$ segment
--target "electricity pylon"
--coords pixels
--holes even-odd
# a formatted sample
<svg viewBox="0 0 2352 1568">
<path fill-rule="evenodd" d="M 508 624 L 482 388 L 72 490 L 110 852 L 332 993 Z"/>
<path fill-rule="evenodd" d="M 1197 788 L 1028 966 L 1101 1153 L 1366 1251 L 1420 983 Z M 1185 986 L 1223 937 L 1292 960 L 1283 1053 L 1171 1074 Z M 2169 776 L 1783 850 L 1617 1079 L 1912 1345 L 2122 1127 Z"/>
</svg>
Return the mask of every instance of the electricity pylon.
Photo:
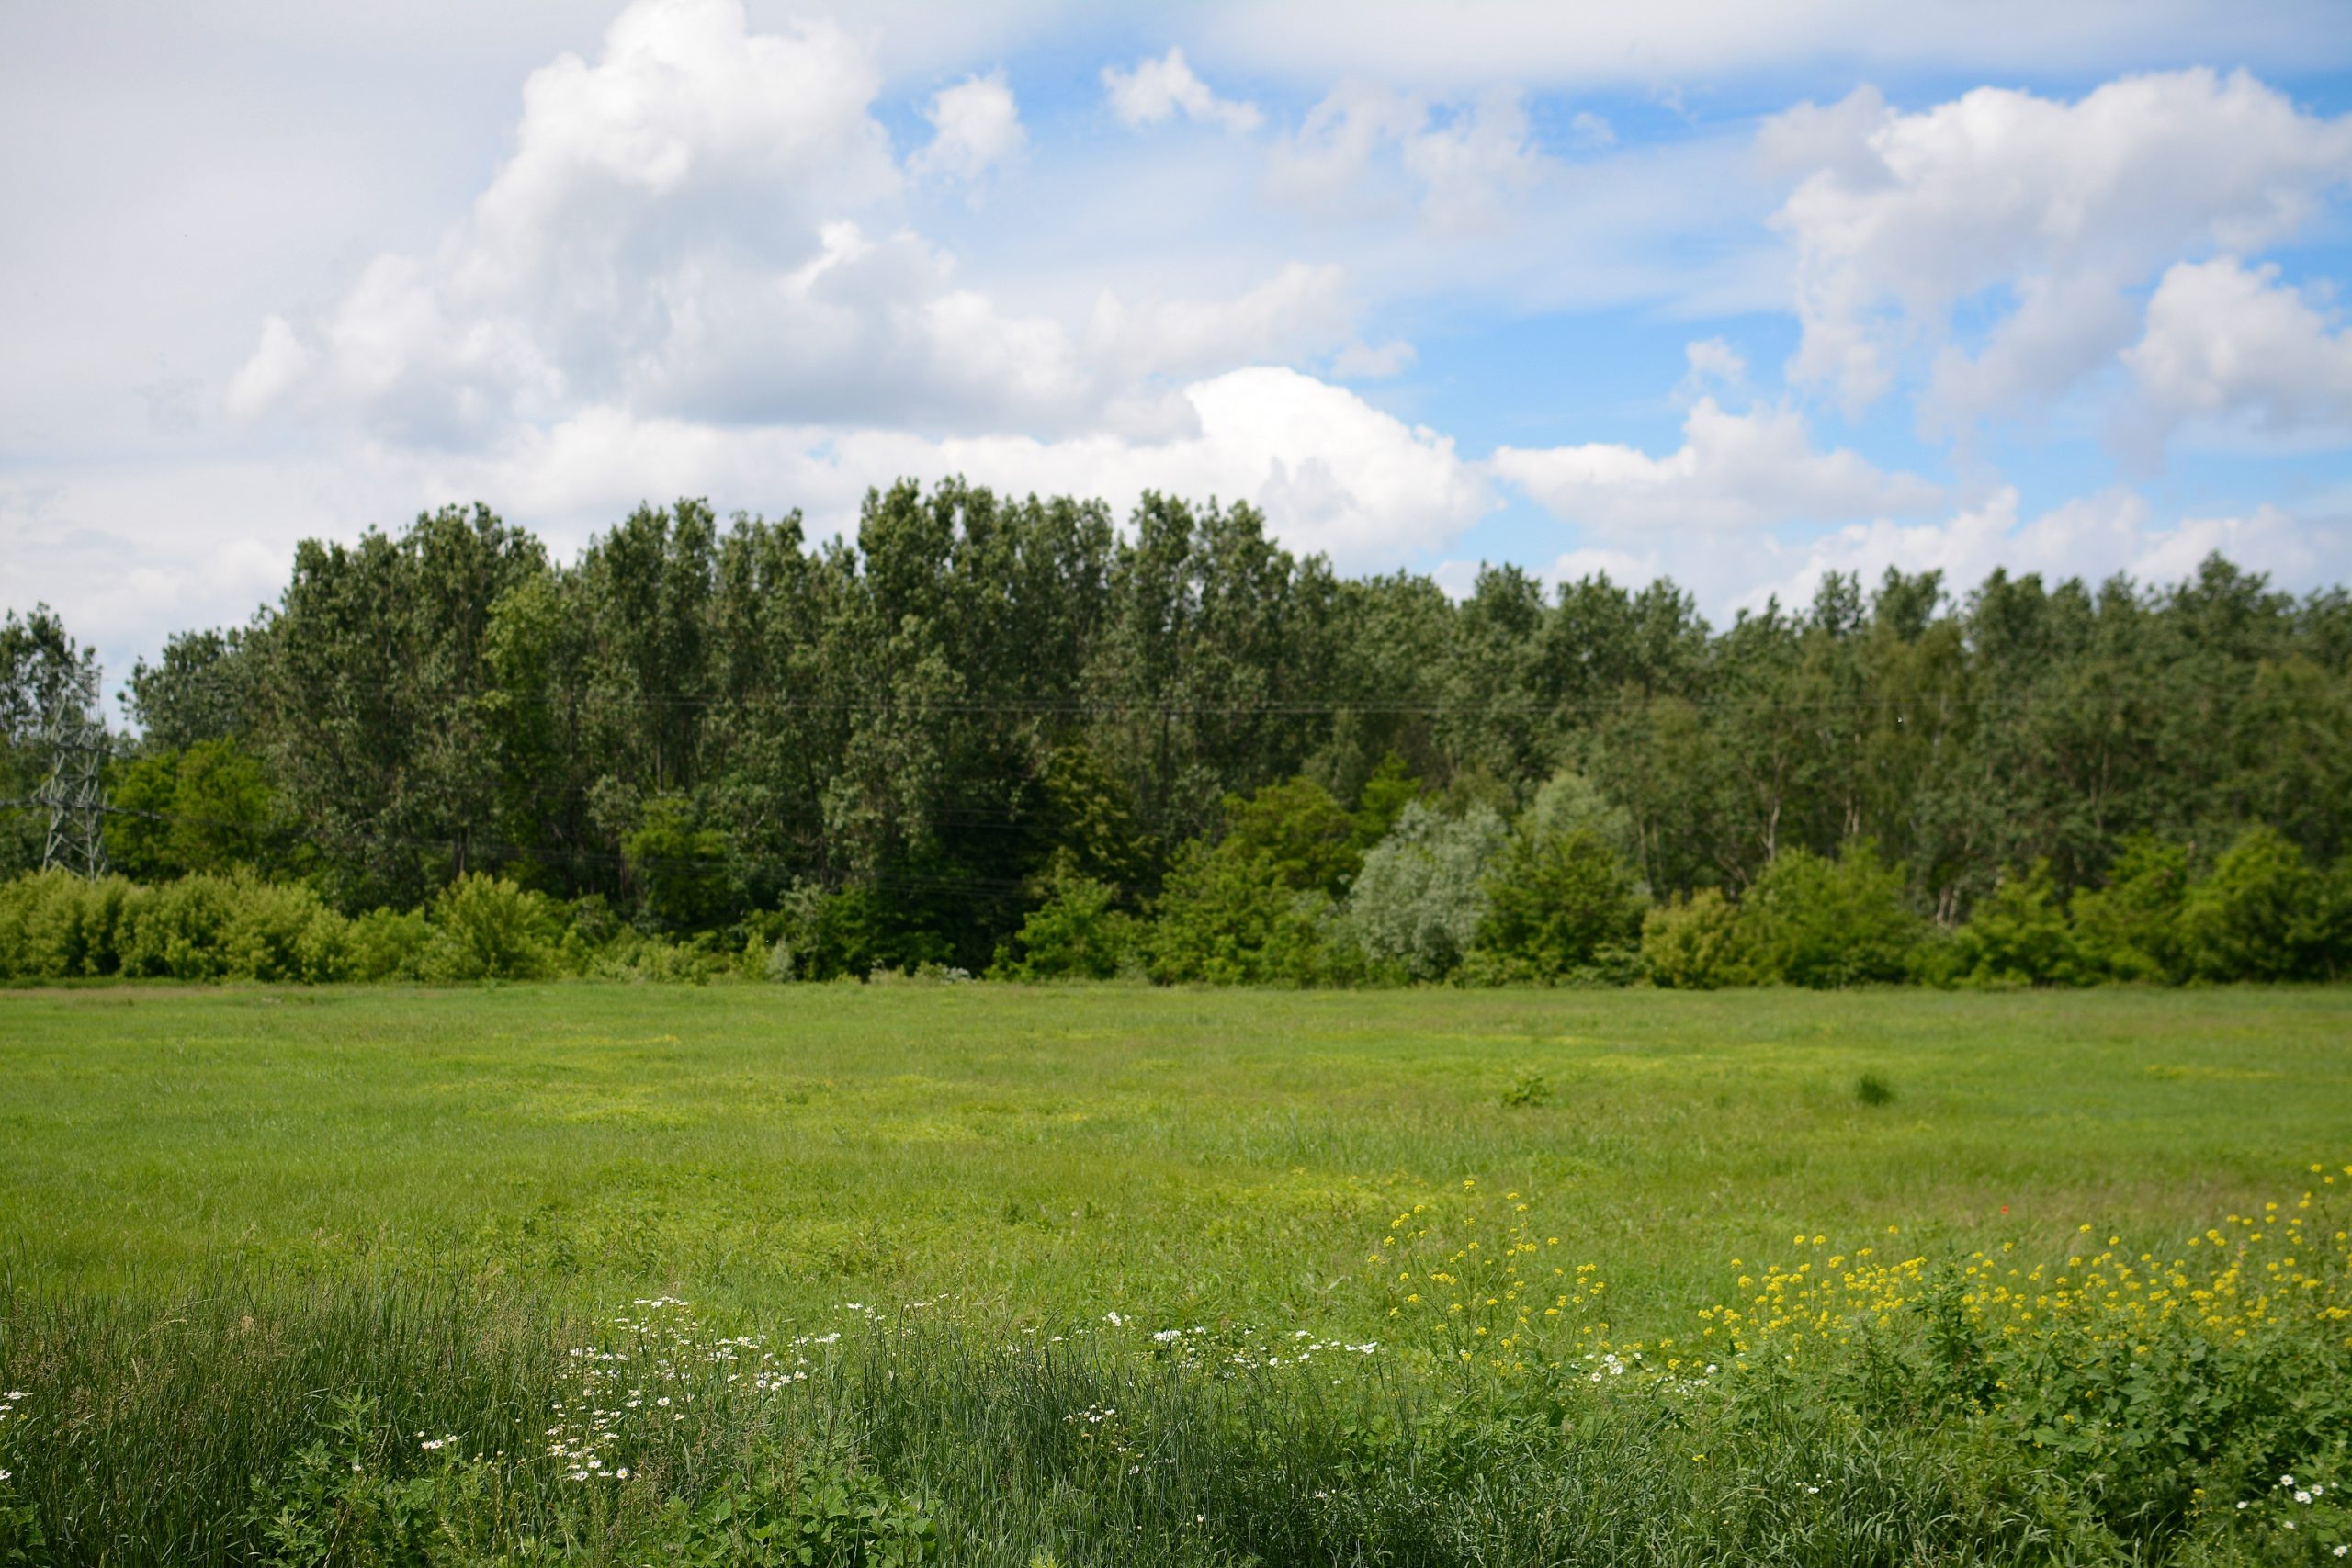
<svg viewBox="0 0 2352 1568">
<path fill-rule="evenodd" d="M 107 867 L 104 840 L 104 823 L 107 805 L 103 769 L 109 749 L 97 702 L 94 671 L 86 671 L 75 681 L 67 701 L 61 703 L 47 727 L 46 742 L 51 756 L 51 771 L 35 799 L 49 809 L 49 821 L 42 863 L 45 869 L 58 866 L 92 881 L 106 874 Z"/>
</svg>

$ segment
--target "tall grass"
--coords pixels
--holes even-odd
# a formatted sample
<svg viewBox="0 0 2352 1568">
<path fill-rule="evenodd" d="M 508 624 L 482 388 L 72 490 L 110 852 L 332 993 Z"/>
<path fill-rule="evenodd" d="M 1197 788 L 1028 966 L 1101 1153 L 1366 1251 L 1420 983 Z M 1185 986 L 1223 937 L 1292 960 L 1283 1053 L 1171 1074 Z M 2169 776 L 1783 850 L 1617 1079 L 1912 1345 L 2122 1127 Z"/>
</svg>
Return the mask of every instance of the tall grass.
<svg viewBox="0 0 2352 1568">
<path fill-rule="evenodd" d="M 229 1276 L 203 1290 L 65 1296 L 13 1287 L 0 1292 L 0 1378 L 13 1404 L 0 1431 L 0 1562 L 81 1563 L 739 1563 L 1210 1564 L 2252 1562 L 2331 1560 L 2352 1521 L 2334 1491 L 2352 1438 L 2344 1241 L 2312 1230 L 2259 1314 L 2245 1301 L 2132 1330 L 2162 1354 L 2081 1355 L 2140 1313 L 2127 1297 L 2021 1343 L 2011 1309 L 1970 1311 L 1969 1259 L 1894 1305 L 1881 1295 L 1839 1332 L 1797 1340 L 1822 1296 L 1752 1325 L 1719 1371 L 1601 1342 L 1460 1356 L 1444 1316 L 1427 1333 L 1403 1316 L 1393 1346 L 1227 1322 L 1150 1330 L 1116 1314 L 1052 1332 L 988 1314 L 845 1305 L 826 1331 L 707 1320 L 662 1297 L 592 1320 L 507 1291 L 390 1274 Z M 2105 1435 L 2070 1445 L 2052 1425 L 2081 1419 Z M 2267 1271 L 2252 1240 L 2222 1269 Z M 1772 1276 L 1810 1291 L 1813 1269 Z"/>
</svg>

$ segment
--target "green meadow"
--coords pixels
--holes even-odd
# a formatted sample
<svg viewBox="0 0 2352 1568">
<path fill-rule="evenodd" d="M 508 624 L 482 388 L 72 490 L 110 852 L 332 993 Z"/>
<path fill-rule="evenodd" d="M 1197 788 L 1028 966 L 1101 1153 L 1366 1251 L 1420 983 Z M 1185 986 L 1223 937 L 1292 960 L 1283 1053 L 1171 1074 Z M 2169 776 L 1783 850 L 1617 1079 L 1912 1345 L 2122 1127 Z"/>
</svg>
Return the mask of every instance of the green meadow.
<svg viewBox="0 0 2352 1568">
<path fill-rule="evenodd" d="M 1283 993 L 978 987 L 655 987 L 573 984 L 480 990 L 57 989 L 0 993 L 0 1253 L 23 1282 L 97 1289 L 249 1263 L 326 1269 L 359 1261 L 521 1280 L 589 1304 L 661 1291 L 791 1312 L 951 1292 L 1041 1316 L 1101 1311 L 1346 1315 L 1339 1289 L 1398 1206 L 1475 1181 L 1526 1192 L 1541 1223 L 1645 1311 L 1719 1288 L 1726 1261 L 1797 1231 L 1905 1228 L 1923 1244 L 2054 1235 L 2084 1220 L 2179 1229 L 2267 1196 L 2352 1145 L 2352 993 L 2342 990 L 1935 994 L 1529 992 Z"/>
<path fill-rule="evenodd" d="M 2157 1389 L 2108 1328 L 2036 1343 L 2053 1415 L 1987 1394 L 2000 1344 L 1960 1353 L 1941 1319 L 1731 1374 L 1730 1332 L 1669 1377 L 1661 1359 L 1708 1305 L 1745 1300 L 1746 1270 L 1871 1247 L 1959 1270 L 1974 1253 L 2061 1263 L 2087 1226 L 2156 1249 L 2312 1189 L 2352 1156 L 2352 991 L 2318 989 L 1953 993 L 1451 991 L 1301 993 L 913 984 L 691 987 L 576 983 L 476 989 L 67 987 L 0 992 L 0 1467 L 1 1562 L 2269 1562 L 2320 1537 L 2207 1503 L 2284 1466 L 2347 1465 L 2343 1331 L 2231 1309 L 2234 1348 Z M 1466 1382 L 1412 1319 L 1380 1239 L 1415 1213 L 1501 1228 L 1608 1284 L 1541 1355 L 1513 1349 Z M 680 1338 L 818 1378 L 762 1400 L 665 1370 L 692 1422 L 626 1438 L 588 1427 L 569 1350 L 650 1334 L 645 1297 L 684 1298 Z M 1263 1351 L 1303 1334 L 1316 1346 L 1379 1341 L 1327 1383 Z M 1602 1345 L 1656 1374 L 1596 1391 Z M 1224 1348 L 1171 1359 L 1148 1334 L 1178 1327 Z M 2340 1243 L 2307 1293 L 2344 1300 Z M 2099 1444 L 2061 1463 L 2053 1438 L 2097 1429 Z"/>
</svg>

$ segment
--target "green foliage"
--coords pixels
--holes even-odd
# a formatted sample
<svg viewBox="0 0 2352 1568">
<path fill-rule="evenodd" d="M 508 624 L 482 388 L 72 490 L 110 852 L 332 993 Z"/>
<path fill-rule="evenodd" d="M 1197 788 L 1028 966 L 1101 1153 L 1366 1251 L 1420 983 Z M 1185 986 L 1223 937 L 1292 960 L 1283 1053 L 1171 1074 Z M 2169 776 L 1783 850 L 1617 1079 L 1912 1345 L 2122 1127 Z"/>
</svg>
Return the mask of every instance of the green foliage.
<svg viewBox="0 0 2352 1568">
<path fill-rule="evenodd" d="M 2185 848 L 2142 833 L 2126 838 L 2103 886 L 2076 893 L 2070 908 L 2083 958 L 2107 976 L 2123 979 L 2154 980 L 2184 978 L 2188 969 L 2177 927 L 2189 880 L 2188 854 Z"/>
<path fill-rule="evenodd" d="M 1361 854 L 1385 839 L 1411 803 L 1421 797 L 1422 784 L 1397 753 L 1390 750 L 1366 778 L 1358 794 L 1351 843 Z"/>
<path fill-rule="evenodd" d="M 1230 837 L 1215 846 L 1194 840 L 1181 851 L 1155 906 L 1144 943 L 1150 976 L 1162 983 L 1202 982 L 1215 985 L 1311 984 L 1323 970 L 1323 924 L 1331 901 L 1318 890 L 1300 890 L 1294 878 L 1301 874 L 1297 862 L 1285 865 L 1263 852 L 1251 852 L 1247 839 Z"/>
<path fill-rule="evenodd" d="M 2093 978 L 2045 861 L 2023 874 L 2006 876 L 1990 898 L 1981 902 L 1954 939 L 1954 965 L 1959 977 L 1974 984 L 2073 985 Z"/>
<path fill-rule="evenodd" d="M 425 977 L 447 980 L 523 979 L 543 977 L 556 972 L 561 920 L 548 898 L 506 880 L 474 873 L 454 881 L 435 901 L 431 912 L 434 933 L 416 961 Z"/>
<path fill-rule="evenodd" d="M 1538 816 L 1515 834 L 1487 884 L 1488 906 L 1476 931 L 1479 949 L 1498 976 L 1552 984 L 1578 976 L 1621 984 L 1632 978 L 1645 904 L 1635 878 L 1609 842 L 1591 827 L 1577 827 L 1538 837 Z"/>
<path fill-rule="evenodd" d="M 424 953 L 433 938 L 433 929 L 424 910 L 398 911 L 381 908 L 351 919 L 345 942 L 350 978 L 362 981 L 423 978 Z"/>
<path fill-rule="evenodd" d="M 1520 834 L 1533 841 L 1559 839 L 1579 831 L 1591 833 L 1618 859 L 1629 865 L 1638 864 L 1640 851 L 1637 830 L 1631 813 L 1611 800 L 1589 776 L 1574 769 L 1562 769 L 1544 783 L 1516 825 Z"/>
<path fill-rule="evenodd" d="M 198 740 L 182 751 L 156 751 L 132 763 L 112 787 L 113 803 L 123 814 L 109 818 L 107 829 L 109 857 L 126 875 L 152 882 L 191 873 L 224 873 L 263 860 L 271 814 L 270 795 L 260 761 L 226 739 Z"/>
<path fill-rule="evenodd" d="M 1070 874 L 1103 884 L 1121 894 L 1152 885 L 1159 873 L 1162 851 L 1157 838 L 1140 825 L 1130 794 L 1087 743 L 1074 741 L 1057 748 L 1047 761 L 1043 781 L 1046 802 L 1049 875 Z"/>
<path fill-rule="evenodd" d="M 2322 907 L 2322 880 L 2305 863 L 2300 849 L 2274 829 L 2259 826 L 2246 830 L 2218 858 L 2211 873 L 2189 886 L 2179 911 L 2178 927 L 2182 962 L 2191 976 L 2211 981 L 2279 980 L 2316 977 L 2330 966 L 2318 923 Z"/>
<path fill-rule="evenodd" d="M 1241 860 L 1262 859 L 1283 886 L 1301 892 L 1319 892 L 1333 898 L 1343 895 L 1363 855 L 1356 841 L 1361 824 L 1321 784 L 1302 776 L 1265 786 L 1248 797 L 1230 796 L 1225 804 L 1227 852 Z"/>
<path fill-rule="evenodd" d="M 1864 840 L 1832 862 L 1798 848 L 1782 852 L 1741 902 L 1737 943 L 1743 966 L 1758 981 L 1826 989 L 1905 979 L 1924 935 L 1923 923 L 1904 906 L 1901 873 L 1881 861 L 1874 845 Z"/>
<path fill-rule="evenodd" d="M 1716 888 L 1703 888 L 1654 906 L 1644 915 L 1639 952 L 1643 973 L 1659 987 L 1701 990 L 1744 983 L 1747 976 L 1738 942 L 1739 910 Z"/>
<path fill-rule="evenodd" d="M 702 499 L 633 511 L 567 564 L 482 508 L 442 510 L 352 543 L 303 542 L 284 595 L 244 629 L 181 632 L 125 693 L 144 733 L 111 771 L 126 814 L 108 824 L 118 866 L 144 883 L 247 865 L 304 881 L 341 912 L 425 908 L 457 877 L 485 872 L 567 902 L 593 894 L 652 942 L 582 936 L 563 961 L 608 972 L 709 972 L 715 943 L 740 970 L 753 914 L 788 914 L 796 974 L 987 964 L 1032 915 L 1036 880 L 1063 856 L 1140 916 L 1187 840 L 1234 840 L 1292 888 L 1339 901 L 1414 798 L 1453 818 L 1491 807 L 1534 843 L 1589 829 L 1661 898 L 1769 883 L 1777 859 L 1868 840 L 1939 934 L 1977 911 L 1973 937 L 1933 936 L 1918 956 L 1923 978 L 2058 981 L 2054 908 L 2071 908 L 2081 976 L 2166 980 L 2340 973 L 2352 919 L 2330 881 L 2270 880 L 2309 904 L 2291 931 L 2244 889 L 2204 898 L 2192 954 L 2177 917 L 2222 828 L 2270 827 L 2317 873 L 2352 848 L 2352 604 L 2339 590 L 2294 598 L 2216 557 L 2177 585 L 2054 583 L 1997 572 L 1962 595 L 1936 573 L 1826 577 L 1811 602 L 1709 626 L 1674 584 L 1563 583 L 1495 566 L 1457 601 L 1424 576 L 1348 579 L 1282 549 L 1257 512 L 1148 494 L 1124 521 L 1092 502 L 1010 498 L 958 481 L 872 491 L 851 540 L 811 541 L 797 517 L 721 519 Z M 96 666 L 51 613 L 0 622 L 0 798 L 28 800 L 47 774 L 49 718 Z M 0 875 L 38 863 L 46 822 L 25 807 L 0 814 Z M 1335 941 L 1324 976 L 1406 973 Z M 2047 909 L 2005 882 L 2004 867 L 2047 867 Z M 798 887 L 847 900 L 820 919 Z"/>
<path fill-rule="evenodd" d="M 1389 972 L 1416 983 L 1442 979 L 1453 973 L 1469 952 L 1489 904 L 1488 874 L 1509 836 L 1502 819 L 1488 807 L 1476 807 L 1461 818 L 1448 818 L 1416 800 L 1405 806 L 1390 833 L 1365 854 L 1345 900 L 1345 929 L 1378 972 Z"/>
<path fill-rule="evenodd" d="M 728 840 L 725 832 L 703 825 L 691 801 L 680 794 L 667 793 L 647 799 L 640 808 L 637 826 L 623 841 L 628 868 L 639 889 L 645 915 L 657 928 L 676 932 L 707 930 L 725 919 L 736 903 L 729 877 Z"/>
<path fill-rule="evenodd" d="M 1137 962 L 1138 931 L 1134 918 L 1116 908 L 1117 889 L 1078 872 L 1067 859 L 1057 861 L 1042 884 L 1046 900 L 1027 915 L 1019 932 L 1001 951 L 989 975 L 994 978 L 1025 981 L 1113 978 Z"/>
</svg>

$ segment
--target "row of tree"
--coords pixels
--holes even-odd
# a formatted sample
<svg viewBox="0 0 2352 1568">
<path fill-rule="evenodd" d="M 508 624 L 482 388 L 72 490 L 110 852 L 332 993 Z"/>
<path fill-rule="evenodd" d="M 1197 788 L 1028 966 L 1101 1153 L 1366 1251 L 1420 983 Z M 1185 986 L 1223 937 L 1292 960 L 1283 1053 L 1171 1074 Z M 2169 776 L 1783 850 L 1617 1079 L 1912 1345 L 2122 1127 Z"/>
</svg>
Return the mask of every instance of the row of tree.
<svg viewBox="0 0 2352 1568">
<path fill-rule="evenodd" d="M 343 912 L 422 908 L 461 875 L 485 872 L 566 904 L 586 899 L 642 931 L 737 948 L 787 915 L 804 962 L 848 968 L 1025 962 L 1030 927 L 1086 902 L 1161 931 L 1159 973 L 1248 972 L 1255 961 L 1168 958 L 1171 913 L 1216 908 L 1216 886 L 1243 882 L 1269 819 L 1298 818 L 1329 853 L 1277 877 L 1352 914 L 1353 950 L 1408 976 L 1525 964 L 1507 929 L 1549 919 L 1545 879 L 1614 878 L 1633 916 L 1602 947 L 1631 951 L 1648 903 L 1750 899 L 1783 863 L 1842 863 L 1862 843 L 1910 917 L 1946 931 L 2029 882 L 2061 908 L 2109 884 L 2130 845 L 2162 845 L 2196 879 L 2256 824 L 2313 868 L 2337 861 L 2352 823 L 2352 599 L 2340 590 L 2295 598 L 2216 558 L 2177 586 L 1992 577 L 1956 598 L 1936 574 L 1828 578 L 1808 607 L 1769 606 L 1713 627 L 1669 581 L 1633 591 L 1596 576 L 1550 592 L 1515 567 L 1488 568 L 1463 600 L 1412 574 L 1349 579 L 1280 549 L 1255 512 L 1147 496 L 1123 530 L 1099 503 L 1008 499 L 956 483 L 869 496 L 854 538 L 810 544 L 797 517 L 719 521 L 699 502 L 639 511 L 568 565 L 483 509 L 430 513 L 398 534 L 300 546 L 285 595 L 243 627 L 182 633 L 123 690 L 139 732 L 118 744 L 108 842 L 118 866 L 146 881 L 243 866 L 304 884 Z M 0 793 L 22 800 L 40 781 L 46 710 L 88 655 L 40 610 L 0 627 Z M 1475 863 L 1478 900 L 1387 897 Z M 13 812 L 0 852 L 19 868 L 39 857 L 39 814 Z M 1276 920 L 1257 941 L 1204 929 L 1198 946 L 1238 953 L 1306 929 Z M 1272 917 L 1237 894 L 1211 924 Z"/>
</svg>

